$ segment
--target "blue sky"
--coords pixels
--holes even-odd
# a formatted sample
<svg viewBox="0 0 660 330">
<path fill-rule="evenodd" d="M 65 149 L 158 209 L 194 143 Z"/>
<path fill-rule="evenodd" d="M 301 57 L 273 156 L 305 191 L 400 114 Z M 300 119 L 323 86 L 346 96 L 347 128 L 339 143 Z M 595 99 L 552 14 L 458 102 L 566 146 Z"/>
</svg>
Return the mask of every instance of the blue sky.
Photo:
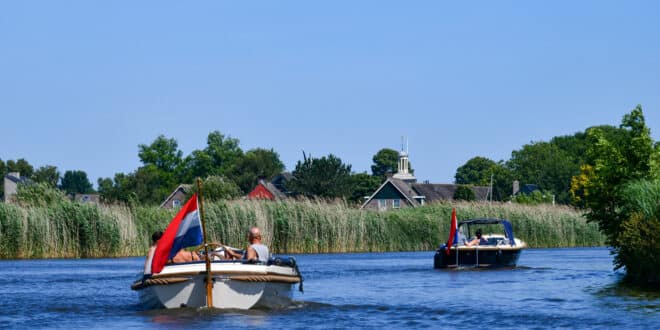
<svg viewBox="0 0 660 330">
<path fill-rule="evenodd" d="M 302 150 L 316 157 L 333 153 L 352 165 L 355 172 L 369 171 L 372 157 L 381 147 L 399 148 L 402 134 L 409 138 L 410 158 L 418 179 L 441 183 L 452 182 L 456 168 L 475 156 L 508 160 L 512 151 L 531 141 L 544 141 L 601 124 L 618 125 L 623 115 L 641 103 L 655 141 L 660 137 L 660 4 L 652 1 L 479 1 L 462 2 L 424 1 L 272 1 L 266 2 L 224 1 L 8 1 L 0 3 L 0 114 L 2 119 L 0 159 L 25 158 L 35 166 L 54 165 L 61 170 L 84 169 L 92 180 L 134 170 L 140 165 L 137 144 L 149 144 L 160 134 L 176 139 L 185 155 L 205 146 L 207 134 L 215 129 L 239 139 L 244 150 L 259 147 L 276 149 L 289 171 L 302 156 Z"/>
</svg>

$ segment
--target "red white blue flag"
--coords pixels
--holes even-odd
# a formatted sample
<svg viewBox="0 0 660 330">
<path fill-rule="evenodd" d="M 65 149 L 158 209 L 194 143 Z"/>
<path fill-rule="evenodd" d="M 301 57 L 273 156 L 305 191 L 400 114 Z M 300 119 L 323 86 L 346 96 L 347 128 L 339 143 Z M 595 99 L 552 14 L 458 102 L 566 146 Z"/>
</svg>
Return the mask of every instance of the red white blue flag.
<svg viewBox="0 0 660 330">
<path fill-rule="evenodd" d="M 181 209 L 172 220 L 166 229 L 161 238 L 157 243 L 155 252 L 152 261 L 151 269 L 152 273 L 160 273 L 168 260 L 174 257 L 182 248 L 200 245 L 203 241 L 203 236 L 197 203 L 197 194 L 194 194 L 186 204 Z"/>
<path fill-rule="evenodd" d="M 447 255 L 451 254 L 450 253 L 450 249 L 453 243 L 459 244 L 458 243 L 457 221 L 456 215 L 456 211 L 454 207 L 452 210 L 452 214 L 450 231 L 447 243 L 446 252 Z"/>
</svg>

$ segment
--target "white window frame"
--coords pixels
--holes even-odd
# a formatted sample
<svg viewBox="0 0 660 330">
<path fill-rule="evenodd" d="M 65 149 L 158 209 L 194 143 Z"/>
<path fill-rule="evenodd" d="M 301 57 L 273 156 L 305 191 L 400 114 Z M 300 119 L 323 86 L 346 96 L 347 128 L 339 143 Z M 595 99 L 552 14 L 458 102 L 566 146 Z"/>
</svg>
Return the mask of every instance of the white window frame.
<svg viewBox="0 0 660 330">
<path fill-rule="evenodd" d="M 387 200 L 383 199 L 378 199 L 378 210 L 386 210 L 387 208 Z"/>
<path fill-rule="evenodd" d="M 397 209 L 401 208 L 401 200 L 399 199 L 393 199 L 392 202 L 392 207 L 393 209 Z"/>
</svg>

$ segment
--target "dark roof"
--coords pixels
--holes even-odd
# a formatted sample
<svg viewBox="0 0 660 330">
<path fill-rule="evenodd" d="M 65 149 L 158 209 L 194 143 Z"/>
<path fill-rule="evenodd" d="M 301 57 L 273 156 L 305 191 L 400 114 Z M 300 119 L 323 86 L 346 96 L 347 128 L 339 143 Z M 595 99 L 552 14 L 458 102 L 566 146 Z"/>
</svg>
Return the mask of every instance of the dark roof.
<svg viewBox="0 0 660 330">
<path fill-rule="evenodd" d="M 28 179 L 25 177 L 18 177 L 11 175 L 8 174 L 4 177 L 6 178 L 13 182 L 17 184 L 20 183 L 24 183 L 28 182 Z"/>
<path fill-rule="evenodd" d="M 288 194 L 289 192 L 287 188 L 286 187 L 286 182 L 290 181 L 293 177 L 292 173 L 286 172 L 282 172 L 274 177 L 271 181 L 272 185 L 283 194 Z"/>
<path fill-rule="evenodd" d="M 269 182 L 265 182 L 263 181 L 259 183 L 261 184 L 272 194 L 277 198 L 275 199 L 283 199 L 287 197 L 287 195 L 276 187 L 273 183 Z"/>
<path fill-rule="evenodd" d="M 411 186 L 417 193 L 417 195 L 425 196 L 426 201 L 429 202 L 440 200 L 453 200 L 455 192 L 459 185 L 455 184 L 437 184 L 415 183 Z M 468 186 L 475 193 L 475 200 L 482 201 L 487 199 L 489 191 L 489 187 L 475 186 Z"/>
<path fill-rule="evenodd" d="M 363 207 L 369 203 L 380 190 L 384 188 L 386 184 L 390 183 L 414 206 L 419 206 L 420 204 L 416 197 L 424 197 L 425 202 L 431 202 L 443 200 L 453 200 L 454 194 L 459 185 L 455 184 L 441 184 L 419 183 L 407 183 L 402 180 L 389 177 L 365 202 L 362 206 Z M 489 187 L 477 186 L 468 186 L 475 193 L 475 200 L 479 201 L 483 201 L 487 200 L 489 192 Z"/>
</svg>

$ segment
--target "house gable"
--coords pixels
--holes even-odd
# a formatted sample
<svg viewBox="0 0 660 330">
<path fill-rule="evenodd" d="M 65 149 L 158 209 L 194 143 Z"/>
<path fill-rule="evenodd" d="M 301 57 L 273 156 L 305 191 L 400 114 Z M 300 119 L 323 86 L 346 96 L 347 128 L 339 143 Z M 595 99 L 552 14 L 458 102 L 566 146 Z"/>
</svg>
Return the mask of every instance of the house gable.
<svg viewBox="0 0 660 330">
<path fill-rule="evenodd" d="M 275 198 L 274 194 L 269 191 L 263 183 L 259 183 L 248 195 L 249 200 L 250 199 L 263 199 L 274 200 Z"/>
<path fill-rule="evenodd" d="M 375 199 L 405 199 L 406 197 L 403 193 L 398 190 L 392 183 L 388 181 L 381 189 L 374 194 L 372 198 Z"/>
</svg>

